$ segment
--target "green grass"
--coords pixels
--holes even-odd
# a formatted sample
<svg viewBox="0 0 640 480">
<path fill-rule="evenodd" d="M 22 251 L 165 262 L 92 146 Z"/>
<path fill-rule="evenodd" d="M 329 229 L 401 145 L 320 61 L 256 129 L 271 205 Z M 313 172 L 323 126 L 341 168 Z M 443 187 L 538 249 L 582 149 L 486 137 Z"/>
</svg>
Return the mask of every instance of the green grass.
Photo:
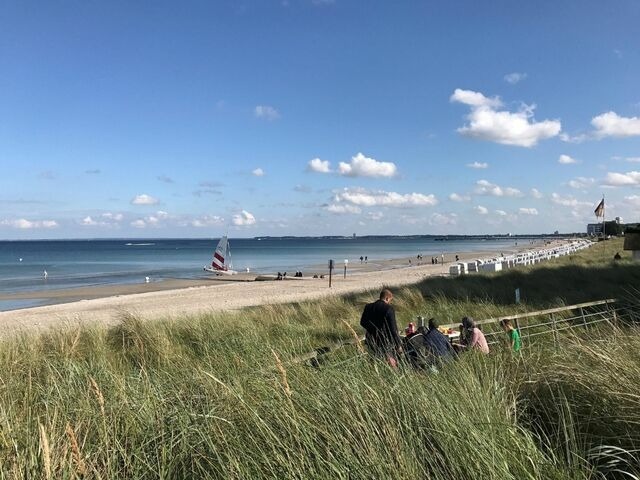
<svg viewBox="0 0 640 480">
<path fill-rule="evenodd" d="M 467 355 L 435 374 L 392 370 L 347 347 L 329 355 L 319 369 L 289 362 L 294 356 L 352 336 L 342 322 L 343 318 L 356 327 L 363 303 L 370 301 L 375 291 L 317 302 L 267 306 L 226 314 L 210 314 L 169 321 L 124 315 L 119 325 L 111 328 L 90 327 L 14 338 L 0 345 L 0 478 L 434 478 L 532 479 L 631 478 L 640 475 L 640 338 L 638 327 L 590 331 L 564 337 L 562 349 L 544 341 L 516 357 L 498 348 L 489 356 Z M 455 320 L 468 313 L 479 319 L 600 298 L 626 296 L 636 302 L 633 286 L 640 284 L 640 267 L 626 258 L 617 263 L 601 258 L 601 244 L 576 257 L 500 274 L 451 279 L 429 279 L 416 286 L 397 289 L 396 306 L 402 324 L 420 314 Z M 514 284 L 525 292 L 523 305 L 511 303 Z M 606 250 L 615 253 L 615 242 L 607 242 Z"/>
</svg>

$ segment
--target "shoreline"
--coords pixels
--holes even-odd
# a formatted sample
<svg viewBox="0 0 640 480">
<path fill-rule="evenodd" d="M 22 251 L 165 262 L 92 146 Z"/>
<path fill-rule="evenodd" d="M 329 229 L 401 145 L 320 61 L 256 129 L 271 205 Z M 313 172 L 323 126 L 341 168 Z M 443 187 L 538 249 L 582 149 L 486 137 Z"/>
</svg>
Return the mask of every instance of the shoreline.
<svg viewBox="0 0 640 480">
<path fill-rule="evenodd" d="M 372 259 L 367 263 L 348 264 L 347 277 L 343 278 L 343 265 L 338 264 L 333 274 L 332 289 L 328 285 L 328 275 L 323 279 L 315 279 L 311 276 L 322 271 L 319 266 L 311 267 L 303 279 L 292 277 L 284 281 L 252 281 L 257 275 L 242 273 L 231 278 L 175 279 L 149 283 L 96 286 L 38 292 L 26 292 L 0 295 L 0 300 L 18 300 L 43 299 L 49 303 L 43 306 L 30 307 L 0 312 L 0 323 L 3 327 L 0 337 L 20 331 L 33 330 L 43 330 L 53 327 L 78 324 L 97 323 L 108 325 L 117 323 L 123 312 L 133 313 L 147 320 L 232 310 L 274 303 L 285 303 L 310 300 L 380 288 L 384 286 L 400 286 L 416 283 L 429 276 L 449 275 L 449 266 L 455 262 L 453 254 L 445 256 L 445 263 L 431 264 L 430 257 L 425 257 L 419 266 L 416 258 L 405 257 L 381 260 Z M 541 241 L 531 244 L 516 246 L 506 249 L 466 252 L 459 252 L 460 261 L 491 257 L 501 252 L 510 254 L 550 247 Z M 559 245 L 569 240 L 553 240 L 550 245 Z"/>
</svg>

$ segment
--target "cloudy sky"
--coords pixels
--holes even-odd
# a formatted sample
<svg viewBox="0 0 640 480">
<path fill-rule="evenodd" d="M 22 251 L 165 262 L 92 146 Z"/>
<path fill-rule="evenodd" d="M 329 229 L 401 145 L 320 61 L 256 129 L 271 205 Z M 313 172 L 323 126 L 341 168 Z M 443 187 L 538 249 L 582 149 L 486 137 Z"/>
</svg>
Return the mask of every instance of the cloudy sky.
<svg viewBox="0 0 640 480">
<path fill-rule="evenodd" d="M 607 219 L 620 215 L 625 222 L 640 221 L 640 1 L 526 1 L 253 0 L 164 2 L 11 0 L 0 3 L 0 238 L 195 237 L 277 235 L 538 233 L 584 231 L 599 200 L 605 195 Z"/>
</svg>

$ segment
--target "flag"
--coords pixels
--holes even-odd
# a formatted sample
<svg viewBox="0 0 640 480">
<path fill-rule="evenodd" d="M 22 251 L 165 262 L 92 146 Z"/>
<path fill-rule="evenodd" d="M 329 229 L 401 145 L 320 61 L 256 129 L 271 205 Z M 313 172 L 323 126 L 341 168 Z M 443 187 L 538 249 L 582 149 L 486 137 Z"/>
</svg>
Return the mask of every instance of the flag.
<svg viewBox="0 0 640 480">
<path fill-rule="evenodd" d="M 604 198 L 603 198 L 594 211 L 596 217 L 604 217 L 604 208 L 605 210 Z"/>
</svg>

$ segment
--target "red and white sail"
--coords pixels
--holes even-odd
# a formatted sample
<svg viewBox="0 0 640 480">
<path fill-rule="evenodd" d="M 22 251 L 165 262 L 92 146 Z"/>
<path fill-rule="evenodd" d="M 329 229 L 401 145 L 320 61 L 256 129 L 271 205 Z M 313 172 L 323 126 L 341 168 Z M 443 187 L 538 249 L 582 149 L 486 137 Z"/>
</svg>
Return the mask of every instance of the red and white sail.
<svg viewBox="0 0 640 480">
<path fill-rule="evenodd" d="M 213 259 L 210 267 L 208 266 L 204 267 L 205 270 L 217 274 L 233 274 L 238 273 L 232 270 L 228 239 L 226 235 L 220 239 L 213 255 Z"/>
<path fill-rule="evenodd" d="M 225 271 L 229 269 L 227 264 L 225 262 L 227 255 L 228 240 L 226 236 L 223 236 L 220 240 L 217 246 L 213 256 L 213 260 L 211 265 L 214 270 Z"/>
</svg>

